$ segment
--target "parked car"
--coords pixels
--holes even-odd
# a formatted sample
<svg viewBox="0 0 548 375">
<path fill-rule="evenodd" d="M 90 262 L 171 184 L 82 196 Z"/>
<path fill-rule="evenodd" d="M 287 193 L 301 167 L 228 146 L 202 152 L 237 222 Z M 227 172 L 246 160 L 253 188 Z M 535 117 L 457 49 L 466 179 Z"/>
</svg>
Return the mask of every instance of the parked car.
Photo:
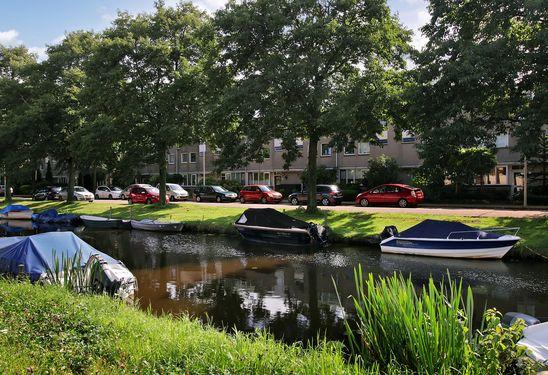
<svg viewBox="0 0 548 375">
<path fill-rule="evenodd" d="M 149 184 L 131 184 L 123 190 L 120 196 L 120 198 L 124 200 L 129 199 L 131 189 L 135 187 L 151 188 L 153 187 Z"/>
<path fill-rule="evenodd" d="M 240 203 L 251 202 L 260 202 L 264 204 L 269 203 L 278 203 L 283 199 L 283 195 L 266 185 L 245 185 L 240 192 Z"/>
<path fill-rule="evenodd" d="M 108 186 L 102 185 L 104 186 L 98 186 L 95 192 L 95 198 L 98 199 L 121 199 L 122 189 L 118 187 Z"/>
<path fill-rule="evenodd" d="M 235 192 L 229 191 L 221 186 L 201 186 L 196 189 L 194 193 L 196 202 L 207 201 L 212 201 L 221 202 L 226 201 L 233 202 L 237 199 L 237 195 Z"/>
<path fill-rule="evenodd" d="M 317 185 L 316 200 L 324 206 L 333 205 L 338 205 L 342 203 L 343 198 L 343 194 L 337 185 Z M 288 197 L 289 202 L 293 205 L 297 205 L 305 203 L 308 201 L 308 192 L 305 188 L 299 192 L 292 193 Z"/>
<path fill-rule="evenodd" d="M 172 183 L 166 183 L 166 194 L 170 196 L 170 201 L 187 200 L 189 196 L 189 193 L 183 188 L 180 185 Z M 155 187 L 159 188 L 159 184 Z"/>
<path fill-rule="evenodd" d="M 61 187 L 49 186 L 38 189 L 33 193 L 32 198 L 34 200 L 40 201 L 41 200 L 58 200 L 59 198 L 59 192 L 61 191 Z"/>
<path fill-rule="evenodd" d="M 84 201 L 93 202 L 94 200 L 94 195 L 82 186 L 74 186 L 74 200 L 80 201 Z M 68 192 L 66 187 L 62 188 L 58 194 L 58 199 L 61 200 L 67 200 Z"/>
<path fill-rule="evenodd" d="M 138 186 L 134 187 L 130 190 L 128 201 L 129 204 L 140 203 L 149 204 L 158 203 L 160 200 L 159 189 L 151 186 L 143 187 Z M 166 195 L 166 202 L 169 203 L 169 196 Z"/>
<path fill-rule="evenodd" d="M 384 184 L 364 192 L 358 194 L 355 200 L 356 205 L 360 205 L 364 207 L 371 205 L 397 205 L 402 208 L 410 206 L 416 206 L 424 201 L 424 195 L 421 189 L 402 184 Z"/>
<path fill-rule="evenodd" d="M 0 196 L 4 196 L 5 194 L 5 185 L 0 185 Z M 11 186 L 10 189 L 11 194 L 13 194 L 13 189 Z"/>
</svg>

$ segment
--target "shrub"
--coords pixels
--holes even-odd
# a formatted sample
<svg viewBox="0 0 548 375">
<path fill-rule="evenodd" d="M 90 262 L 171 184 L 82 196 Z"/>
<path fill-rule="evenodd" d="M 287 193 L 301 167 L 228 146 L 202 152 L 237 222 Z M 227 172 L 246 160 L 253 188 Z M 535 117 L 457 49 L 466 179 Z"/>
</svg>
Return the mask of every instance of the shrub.
<svg viewBox="0 0 548 375">
<path fill-rule="evenodd" d="M 381 155 L 375 158 L 374 158 L 369 161 L 369 168 L 365 175 L 365 178 L 369 187 L 372 187 L 387 183 L 395 183 L 400 181 L 399 176 L 399 167 L 396 160 L 389 156 Z"/>
<path fill-rule="evenodd" d="M 332 184 L 336 182 L 337 178 L 337 169 L 329 169 L 324 166 L 318 166 L 316 170 L 317 180 L 317 184 Z M 309 174 L 308 169 L 304 169 L 301 175 L 301 180 L 306 187 L 308 179 Z"/>
<path fill-rule="evenodd" d="M 382 370 L 388 370 L 395 362 L 404 370 L 427 374 L 466 373 L 483 373 L 490 374 L 509 373 L 519 367 L 522 373 L 531 373 L 531 363 L 524 355 L 524 351 L 517 346 L 523 326 L 503 328 L 500 323 L 500 315 L 492 310 L 485 312 L 486 328 L 477 332 L 472 331 L 473 309 L 473 297 L 471 289 L 467 288 L 465 300 L 461 283 L 456 283 L 449 279 L 438 287 L 430 277 L 428 284 L 417 292 L 410 278 L 395 274 L 391 277 L 375 279 L 371 274 L 365 279 L 360 265 L 354 272 L 357 297 L 353 297 L 356 314 L 356 323 L 346 322 L 346 328 L 353 356 L 357 357 L 367 363 L 377 363 Z"/>
</svg>

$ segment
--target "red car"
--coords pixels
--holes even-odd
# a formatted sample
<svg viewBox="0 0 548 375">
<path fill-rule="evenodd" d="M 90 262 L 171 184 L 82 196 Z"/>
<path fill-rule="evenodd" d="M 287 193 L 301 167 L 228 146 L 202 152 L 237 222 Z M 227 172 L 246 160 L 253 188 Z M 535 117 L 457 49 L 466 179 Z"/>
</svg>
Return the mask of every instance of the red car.
<svg viewBox="0 0 548 375">
<path fill-rule="evenodd" d="M 403 208 L 410 206 L 416 206 L 424 201 L 424 195 L 421 189 L 402 184 L 384 184 L 359 194 L 355 200 L 356 205 L 366 207 L 370 205 L 397 205 Z"/>
<path fill-rule="evenodd" d="M 128 200 L 129 204 L 138 203 L 143 203 L 147 204 L 158 203 L 160 200 L 159 193 L 159 189 L 152 187 L 133 187 L 130 191 Z M 169 203 L 169 198 L 170 197 L 166 196 L 166 202 Z"/>
<path fill-rule="evenodd" d="M 240 203 L 251 202 L 260 202 L 264 204 L 269 203 L 279 203 L 283 197 L 281 193 L 275 191 L 266 185 L 245 185 L 240 192 Z"/>
</svg>

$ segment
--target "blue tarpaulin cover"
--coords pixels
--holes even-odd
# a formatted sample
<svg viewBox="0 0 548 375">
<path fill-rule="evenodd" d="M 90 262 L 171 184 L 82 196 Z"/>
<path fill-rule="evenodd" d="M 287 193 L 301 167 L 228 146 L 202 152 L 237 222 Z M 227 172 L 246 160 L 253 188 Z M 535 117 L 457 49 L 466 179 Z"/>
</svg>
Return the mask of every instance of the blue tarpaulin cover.
<svg viewBox="0 0 548 375">
<path fill-rule="evenodd" d="M 26 211 L 30 210 L 27 206 L 21 205 L 9 205 L 4 208 L 5 209 L 0 210 L 0 214 L 6 214 L 13 211 Z"/>
<path fill-rule="evenodd" d="M 32 220 L 36 222 L 42 223 L 53 224 L 65 224 L 69 225 L 73 223 L 78 220 L 78 216 L 71 214 L 60 214 L 54 209 L 50 209 L 40 213 L 36 213 L 32 215 Z"/>
<path fill-rule="evenodd" d="M 398 237 L 407 238 L 447 238 L 451 233 L 450 239 L 474 239 L 478 238 L 478 234 L 480 239 L 491 238 L 499 238 L 501 234 L 488 233 L 469 226 L 459 222 L 432 220 L 428 219 L 406 230 L 399 233 Z M 454 233 L 456 232 L 467 232 L 465 233 Z"/>
<path fill-rule="evenodd" d="M 48 270 L 55 270 L 56 259 L 61 265 L 64 260 L 72 260 L 81 251 L 81 266 L 84 267 L 91 255 L 98 254 L 108 263 L 116 264 L 118 261 L 103 253 L 97 250 L 87 243 L 71 232 L 52 232 L 34 235 L 26 237 L 12 237 L 0 238 L 0 273 L 15 275 L 19 274 L 19 265 L 24 265 L 24 272 L 29 275 L 31 281 L 35 281 L 39 279 L 42 274 Z"/>
</svg>

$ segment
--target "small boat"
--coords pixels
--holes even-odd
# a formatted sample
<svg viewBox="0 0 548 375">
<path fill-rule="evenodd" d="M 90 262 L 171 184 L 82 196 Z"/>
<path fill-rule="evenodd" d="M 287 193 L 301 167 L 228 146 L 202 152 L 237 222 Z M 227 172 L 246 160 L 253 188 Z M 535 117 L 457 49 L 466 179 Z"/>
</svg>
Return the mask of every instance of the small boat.
<svg viewBox="0 0 548 375">
<path fill-rule="evenodd" d="M 0 219 L 19 220 L 31 220 L 33 213 L 27 206 L 21 205 L 9 205 L 0 211 Z"/>
<path fill-rule="evenodd" d="M 59 214 L 56 209 L 50 209 L 40 213 L 32 214 L 32 221 L 37 223 L 48 224 L 57 224 L 61 225 L 72 226 L 77 224 L 79 220 L 79 216 L 72 214 Z"/>
<path fill-rule="evenodd" d="M 86 227 L 96 229 L 123 229 L 127 228 L 127 222 L 121 219 L 100 217 L 96 216 L 83 215 L 79 217 L 83 222 Z"/>
<path fill-rule="evenodd" d="M 262 209 L 247 209 L 233 224 L 243 238 L 250 241 L 264 243 L 292 245 L 322 245 L 327 243 L 327 230 L 323 226 L 312 223 L 308 223 L 291 217 L 271 208 L 266 208 Z"/>
<path fill-rule="evenodd" d="M 404 254 L 453 258 L 500 259 L 521 239 L 516 235 L 519 228 L 494 228 L 481 230 L 458 222 L 431 220 L 424 221 L 400 233 L 393 226 L 385 228 L 381 237 L 381 252 L 386 253 Z M 514 231 L 513 235 L 499 233 L 505 231 Z"/>
<path fill-rule="evenodd" d="M 81 270 L 81 277 L 76 277 L 74 281 L 78 281 L 77 289 L 84 291 L 91 290 L 95 292 L 106 293 L 119 296 L 126 301 L 132 301 L 137 287 L 137 281 L 134 275 L 127 269 L 123 263 L 97 250 L 71 232 L 52 232 L 26 236 L 0 238 L 0 274 L 15 276 L 22 274 L 28 276 L 31 282 L 53 283 L 62 282 L 68 277 L 65 273 L 68 267 L 75 271 Z"/>
<path fill-rule="evenodd" d="M 548 322 L 541 323 L 537 318 L 523 313 L 515 312 L 509 312 L 504 315 L 501 321 L 503 326 L 510 326 L 517 322 L 517 320 L 523 320 L 526 326 L 523 331 L 522 337 L 517 344 L 527 348 L 526 352 L 529 357 L 539 363 L 541 367 L 539 370 L 548 370 Z"/>
<path fill-rule="evenodd" d="M 149 219 L 145 219 L 140 221 L 131 220 L 131 228 L 133 229 L 150 231 L 167 232 L 181 232 L 183 228 L 184 223 L 180 222 L 163 222 Z"/>
</svg>

